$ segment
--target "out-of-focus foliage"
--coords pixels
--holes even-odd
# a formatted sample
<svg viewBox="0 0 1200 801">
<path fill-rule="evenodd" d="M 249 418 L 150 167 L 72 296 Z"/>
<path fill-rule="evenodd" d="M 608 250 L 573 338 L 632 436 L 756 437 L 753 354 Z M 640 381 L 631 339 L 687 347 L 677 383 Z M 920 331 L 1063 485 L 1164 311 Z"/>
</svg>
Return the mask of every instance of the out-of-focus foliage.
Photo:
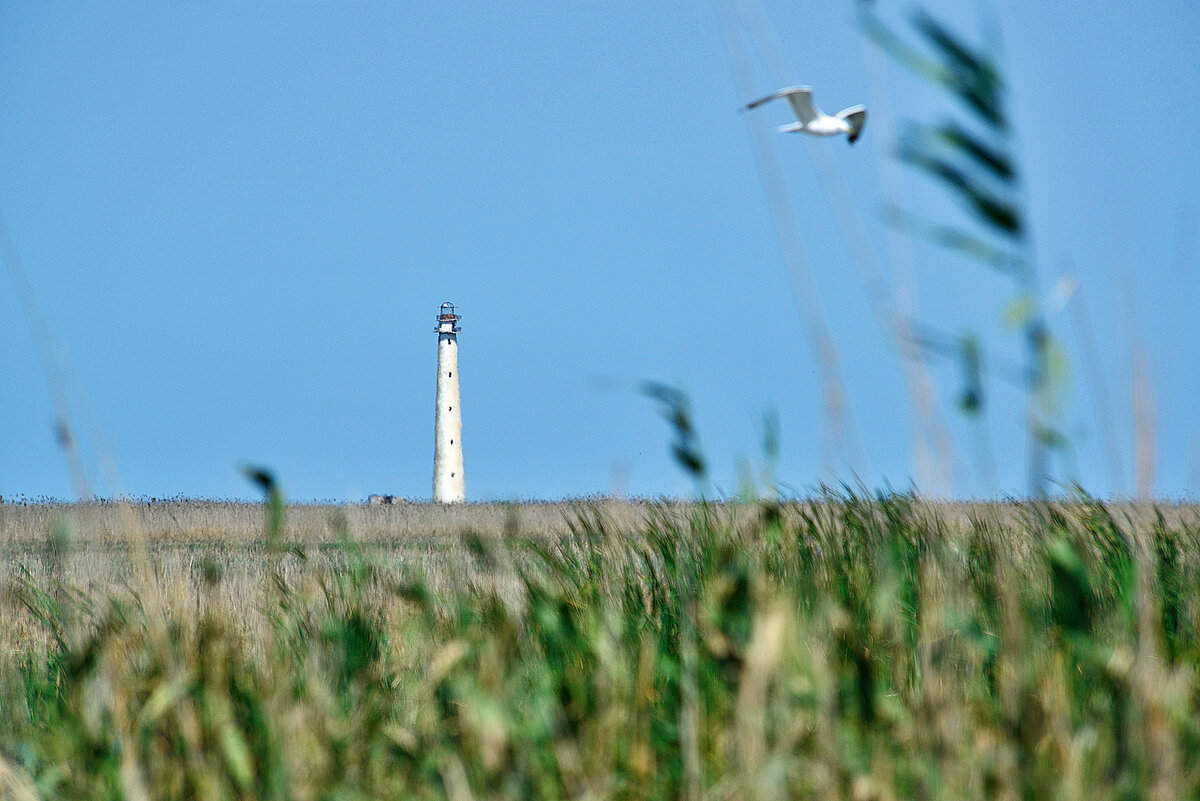
<svg viewBox="0 0 1200 801">
<path fill-rule="evenodd" d="M 1031 489 L 1039 494 L 1047 477 L 1041 449 L 1067 445 L 1057 423 L 1070 382 L 1062 350 L 1044 322 L 1035 265 L 1028 242 L 1029 225 L 1021 192 L 1021 176 L 1014 150 L 1003 71 L 996 55 L 976 46 L 919 7 L 909 15 L 915 44 L 883 21 L 874 2 L 858 0 L 859 20 L 864 34 L 895 61 L 928 81 L 969 114 L 966 120 L 951 118 L 934 124 L 908 121 L 897 145 L 896 157 L 944 188 L 967 212 L 980 229 L 928 221 L 892 205 L 885 212 L 889 223 L 1011 278 L 1023 311 L 1019 324 L 1026 353 L 1022 387 L 1028 405 L 1027 426 L 1032 440 Z M 969 379 L 958 406 L 968 414 L 979 414 L 985 403 L 985 381 Z M 971 377 L 983 365 L 981 344 L 969 336 L 963 339 L 973 345 L 960 351 L 965 372 Z"/>
<path fill-rule="evenodd" d="M 578 507 L 564 534 L 469 534 L 429 550 L 431 562 L 398 564 L 343 531 L 337 539 L 264 549 L 255 572 L 237 579 L 234 561 L 197 563 L 190 581 L 94 589 L 71 566 L 76 546 L 54 539 L 3 595 L 4 619 L 28 637 L 0 655 L 0 798 L 127 799 L 792 798 L 1185 798 L 1200 795 L 1200 531 L 1194 512 L 1075 503 L 960 506 L 832 492 L 812 501 L 658 505 L 635 527 L 615 527 L 600 505 Z M 198 554 L 215 534 L 204 529 L 194 540 Z M 238 609 L 227 604 L 237 594 L 253 600 Z"/>
</svg>

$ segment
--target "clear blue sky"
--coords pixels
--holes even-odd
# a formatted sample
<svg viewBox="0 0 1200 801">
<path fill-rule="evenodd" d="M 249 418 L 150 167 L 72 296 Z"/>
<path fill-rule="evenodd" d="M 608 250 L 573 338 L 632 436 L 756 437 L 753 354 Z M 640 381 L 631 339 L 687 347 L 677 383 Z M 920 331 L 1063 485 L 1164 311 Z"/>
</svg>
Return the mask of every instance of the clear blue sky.
<svg viewBox="0 0 1200 801">
<path fill-rule="evenodd" d="M 668 453 L 669 433 L 652 402 L 633 390 L 645 378 L 681 385 L 689 392 L 717 488 L 735 492 L 740 459 L 762 464 L 762 412 L 774 408 L 781 422 L 780 480 L 802 490 L 831 475 L 824 470 L 821 388 L 755 162 L 748 127 L 786 122 L 782 103 L 739 116 L 746 97 L 731 72 L 718 3 L 56 3 L 14 2 L 0 6 L 0 211 L 42 308 L 115 459 L 123 490 L 131 495 L 254 496 L 236 466 L 247 461 L 274 467 L 293 499 L 352 499 L 376 492 L 428 498 L 432 473 L 435 313 L 444 299 L 458 303 L 468 499 L 551 498 L 617 490 L 645 496 L 689 491 Z M 1200 204 L 1200 13 L 1189 0 L 1073 4 L 1015 0 L 1001 9 L 1009 84 L 1042 282 L 1049 289 L 1069 258 L 1095 329 L 1124 463 L 1119 487 L 1109 481 L 1068 311 L 1049 316 L 1073 361 L 1075 383 L 1065 414 L 1076 466 L 1055 464 L 1055 473 L 1101 494 L 1133 490 L 1132 355 L 1144 343 L 1157 412 L 1156 493 L 1175 497 L 1197 486 L 1188 458 L 1200 458 L 1200 337 L 1196 337 Z M 807 256 L 839 350 L 849 403 L 867 456 L 859 466 L 839 462 L 836 476 L 905 488 L 916 479 L 907 396 L 895 349 L 876 320 L 812 165 L 819 147 L 836 170 L 886 272 L 894 270 L 879 209 L 890 199 L 948 221 L 962 216 L 933 186 L 886 160 L 896 116 L 933 121 L 957 109 L 894 67 L 874 68 L 848 3 L 767 3 L 765 11 L 791 69 L 786 82 L 811 84 L 826 111 L 865 101 L 874 113 L 859 144 L 772 134 L 788 179 Z M 4 275 L 0 294 L 0 496 L 71 496 L 71 482 L 53 436 L 54 404 L 13 281 Z M 993 381 L 985 429 L 954 412 L 957 367 L 937 362 L 930 369 L 954 443 L 954 495 L 1016 493 L 1026 490 L 1020 395 Z M 916 242 L 911 244 L 920 318 L 954 333 L 975 329 L 996 354 L 1019 354 L 1018 335 L 999 323 L 1010 285 L 981 268 Z M 942 1 L 927 6 L 973 37 L 979 15 Z M 980 438 L 996 454 L 994 482 L 976 468 Z M 760 62 L 754 88 L 765 94 L 779 82 Z"/>
</svg>

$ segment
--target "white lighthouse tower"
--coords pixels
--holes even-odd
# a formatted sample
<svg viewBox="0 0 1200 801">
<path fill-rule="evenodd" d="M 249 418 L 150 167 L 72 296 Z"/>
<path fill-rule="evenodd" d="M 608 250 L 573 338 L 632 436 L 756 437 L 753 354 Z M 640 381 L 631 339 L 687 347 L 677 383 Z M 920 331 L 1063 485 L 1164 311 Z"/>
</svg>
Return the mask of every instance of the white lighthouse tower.
<svg viewBox="0 0 1200 801">
<path fill-rule="evenodd" d="M 461 419 L 457 340 L 459 316 L 451 302 L 441 304 L 435 331 L 438 335 L 438 369 L 436 397 L 434 478 L 433 482 L 433 501 L 443 503 L 462 503 L 465 499 L 465 489 L 461 435 L 462 423 Z"/>
</svg>

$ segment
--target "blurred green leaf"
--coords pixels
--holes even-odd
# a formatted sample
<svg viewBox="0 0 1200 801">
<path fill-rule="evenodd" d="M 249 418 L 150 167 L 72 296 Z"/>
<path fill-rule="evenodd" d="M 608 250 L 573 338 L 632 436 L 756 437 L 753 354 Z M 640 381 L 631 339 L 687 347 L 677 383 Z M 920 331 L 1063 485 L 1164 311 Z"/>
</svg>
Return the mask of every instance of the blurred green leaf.
<svg viewBox="0 0 1200 801">
<path fill-rule="evenodd" d="M 892 204 L 886 204 L 885 209 L 885 219 L 891 225 L 940 246 L 960 253 L 998 271 L 1014 273 L 1022 268 L 1023 262 L 1018 256 L 989 244 L 978 237 L 953 227 L 932 222 L 915 216 Z"/>
<path fill-rule="evenodd" d="M 1082 558 L 1074 545 L 1061 537 L 1055 537 L 1046 544 L 1045 555 L 1051 574 L 1051 618 L 1054 624 L 1072 633 L 1086 633 L 1092 625 L 1095 608 L 1095 595 Z"/>
<path fill-rule="evenodd" d="M 219 740 L 221 750 L 225 757 L 230 773 L 241 790 L 248 791 L 252 787 L 253 779 L 253 762 L 250 750 L 243 735 L 232 722 L 228 722 L 220 729 Z"/>
<path fill-rule="evenodd" d="M 991 174 L 997 179 L 1005 183 L 1011 183 L 1015 177 L 1015 166 L 1006 154 L 984 143 L 977 137 L 954 121 L 943 123 L 925 133 L 950 150 L 967 156 L 971 161 Z"/>
<path fill-rule="evenodd" d="M 675 438 L 671 451 L 677 463 L 700 484 L 706 480 L 707 466 L 692 419 L 689 402 L 686 393 L 677 388 L 657 382 L 645 382 L 642 386 L 642 393 L 660 403 L 662 414 L 674 430 Z"/>
<path fill-rule="evenodd" d="M 860 23 L 865 34 L 878 46 L 891 57 L 918 75 L 939 85 L 949 88 L 956 80 L 950 71 L 911 46 L 885 24 L 873 13 L 868 11 L 860 16 Z"/>
<path fill-rule="evenodd" d="M 242 473 L 264 493 L 267 507 L 267 517 L 266 530 L 268 543 L 273 547 L 277 547 L 283 532 L 285 509 L 283 494 L 273 473 L 267 468 L 251 465 L 247 465 L 242 468 Z"/>
<path fill-rule="evenodd" d="M 1059 340 L 1048 334 L 1043 343 L 1046 381 L 1054 393 L 1058 395 L 1064 394 L 1070 383 L 1071 372 L 1069 356 Z"/>
<path fill-rule="evenodd" d="M 960 355 L 963 374 L 963 389 L 960 395 L 959 408 L 968 415 L 975 415 L 982 411 L 984 404 L 983 373 L 983 361 L 982 350 L 978 337 L 973 334 L 964 334 L 960 340 Z"/>
<path fill-rule="evenodd" d="M 161 716 L 173 708 L 177 702 L 191 690 L 192 677 L 185 673 L 170 681 L 163 681 L 151 692 L 142 709 L 139 722 L 143 726 L 149 726 L 155 724 Z"/>
<path fill-rule="evenodd" d="M 940 62 L 910 45 L 890 28 L 864 3 L 860 3 L 859 21 L 864 34 L 893 59 L 919 76 L 949 91 L 964 103 L 991 127 L 1001 130 L 1008 128 L 1003 106 L 1003 87 L 997 71 L 989 59 L 976 52 L 921 9 L 914 14 L 912 22 L 941 58 Z"/>
<path fill-rule="evenodd" d="M 978 182 L 957 166 L 940 156 L 931 153 L 922 147 L 913 143 L 904 143 L 898 154 L 900 159 L 936 178 L 953 190 L 981 220 L 1005 235 L 1016 238 L 1023 228 L 1019 208 L 1011 202 L 995 196 L 980 186 Z"/>
<path fill-rule="evenodd" d="M 1001 314 L 1001 320 L 1004 325 L 1013 328 L 1021 328 L 1029 321 L 1036 310 L 1035 300 L 1029 294 L 1019 294 L 1009 301 L 1005 306 Z"/>
<path fill-rule="evenodd" d="M 987 122 L 998 129 L 1007 128 L 1007 122 L 1003 107 L 1003 86 L 999 78 L 999 74 L 989 58 L 970 47 L 937 20 L 922 9 L 916 9 L 912 19 L 914 25 L 941 55 L 945 63 L 946 71 L 953 77 L 945 84 Z"/>
<path fill-rule="evenodd" d="M 780 421 L 778 412 L 775 408 L 763 412 L 763 449 L 764 457 L 770 464 L 778 460 L 780 453 Z"/>
<path fill-rule="evenodd" d="M 1069 443 L 1067 436 L 1057 429 L 1051 426 L 1041 423 L 1035 422 L 1033 425 L 1035 435 L 1040 443 L 1044 446 L 1051 449 L 1058 450 L 1065 448 Z"/>
</svg>

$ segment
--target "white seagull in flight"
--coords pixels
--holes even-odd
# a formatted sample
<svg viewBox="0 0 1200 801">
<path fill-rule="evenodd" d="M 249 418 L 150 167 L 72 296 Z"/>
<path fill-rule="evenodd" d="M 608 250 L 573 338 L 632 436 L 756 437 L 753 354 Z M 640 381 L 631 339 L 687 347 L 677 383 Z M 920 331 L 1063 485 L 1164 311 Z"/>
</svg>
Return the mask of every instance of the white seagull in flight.
<svg viewBox="0 0 1200 801">
<path fill-rule="evenodd" d="M 802 132 L 816 136 L 829 136 L 841 133 L 847 134 L 849 142 L 853 144 L 861 134 L 866 118 L 866 108 L 860 104 L 842 110 L 831 116 L 820 111 L 813 103 L 811 88 L 806 86 L 797 86 L 785 88 L 750 103 L 741 110 L 748 111 L 774 99 L 786 97 L 799 121 L 778 127 L 779 132 Z"/>
</svg>

